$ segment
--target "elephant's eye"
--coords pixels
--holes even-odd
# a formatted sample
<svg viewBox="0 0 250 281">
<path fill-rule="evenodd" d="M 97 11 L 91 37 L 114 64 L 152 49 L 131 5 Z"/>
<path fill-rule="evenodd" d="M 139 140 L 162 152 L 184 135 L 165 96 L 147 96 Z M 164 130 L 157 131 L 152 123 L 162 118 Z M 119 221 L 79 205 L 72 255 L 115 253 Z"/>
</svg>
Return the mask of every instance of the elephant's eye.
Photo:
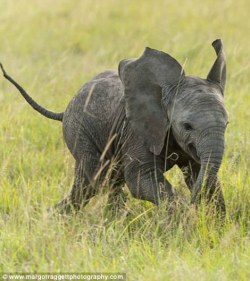
<svg viewBox="0 0 250 281">
<path fill-rule="evenodd" d="M 190 131 L 193 130 L 193 126 L 189 123 L 183 123 L 183 126 L 186 131 Z"/>
</svg>

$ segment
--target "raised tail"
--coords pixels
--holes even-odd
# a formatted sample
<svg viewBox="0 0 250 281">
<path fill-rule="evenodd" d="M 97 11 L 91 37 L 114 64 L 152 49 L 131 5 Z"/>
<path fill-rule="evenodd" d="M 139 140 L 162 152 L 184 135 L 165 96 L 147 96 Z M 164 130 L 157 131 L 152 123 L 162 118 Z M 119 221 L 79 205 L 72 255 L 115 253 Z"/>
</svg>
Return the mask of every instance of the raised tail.
<svg viewBox="0 0 250 281">
<path fill-rule="evenodd" d="M 0 67 L 2 71 L 4 77 L 12 83 L 18 90 L 24 98 L 32 107 L 34 109 L 44 116 L 51 119 L 55 120 L 62 121 L 64 113 L 65 112 L 57 113 L 53 112 L 46 109 L 40 105 L 30 97 L 26 91 L 11 77 L 8 75 L 3 67 L 3 66 L 0 62 Z"/>
</svg>

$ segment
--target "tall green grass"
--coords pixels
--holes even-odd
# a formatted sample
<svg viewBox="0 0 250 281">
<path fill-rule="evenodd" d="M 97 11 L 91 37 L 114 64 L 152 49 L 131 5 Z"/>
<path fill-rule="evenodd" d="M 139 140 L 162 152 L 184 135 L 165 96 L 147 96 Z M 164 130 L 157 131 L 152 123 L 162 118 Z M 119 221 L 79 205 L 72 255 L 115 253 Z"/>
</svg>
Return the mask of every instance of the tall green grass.
<svg viewBox="0 0 250 281">
<path fill-rule="evenodd" d="M 73 177 L 73 160 L 63 141 L 60 123 L 43 118 L 31 109 L 7 81 L 0 77 L 0 272 L 126 272 L 129 280 L 250 280 L 250 135 L 250 100 L 249 96 L 250 84 L 250 37 L 249 4 L 247 0 L 204 1 L 124 0 L 118 1 L 78 0 L 33 0 L 0 0 L 0 59 L 8 72 L 18 80 L 39 103 L 55 111 L 63 111 L 80 86 L 98 72 L 111 68 L 116 68 L 122 58 L 138 57 L 147 45 L 170 53 L 185 66 L 186 73 L 205 77 L 216 57 L 210 43 L 217 38 L 223 38 L 228 66 L 228 77 L 225 99 L 230 118 L 226 139 L 227 146 L 220 174 L 228 212 L 223 226 L 202 206 L 197 213 L 189 205 L 189 196 L 180 172 L 176 168 L 166 174 L 169 180 L 173 183 L 180 198 L 183 202 L 174 216 L 170 218 L 163 207 L 157 208 L 148 203 L 130 198 L 127 203 L 128 215 L 126 211 L 119 213 L 116 218 L 112 217 L 105 206 L 107 195 L 99 195 L 77 216 L 70 217 L 50 216 L 46 210 L 69 192 Z"/>
</svg>

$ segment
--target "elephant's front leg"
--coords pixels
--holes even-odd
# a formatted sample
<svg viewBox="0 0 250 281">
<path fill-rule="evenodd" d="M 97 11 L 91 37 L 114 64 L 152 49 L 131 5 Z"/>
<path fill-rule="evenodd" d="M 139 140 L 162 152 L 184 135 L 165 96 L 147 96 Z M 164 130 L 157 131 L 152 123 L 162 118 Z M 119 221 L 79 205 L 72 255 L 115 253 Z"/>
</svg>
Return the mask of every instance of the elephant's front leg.
<svg viewBox="0 0 250 281">
<path fill-rule="evenodd" d="M 224 197 L 222 191 L 221 185 L 219 180 L 217 176 L 211 180 L 213 181 L 211 183 L 209 179 L 208 178 L 205 191 L 206 197 L 208 200 L 208 201 L 213 203 L 214 205 L 215 203 L 216 210 L 224 217 L 226 213 L 226 209 Z"/>
<path fill-rule="evenodd" d="M 224 198 L 222 191 L 220 182 L 217 176 L 211 180 L 207 178 L 204 191 L 204 195 L 208 202 L 211 202 L 215 204 L 216 208 L 220 213 L 225 214 L 226 212 L 226 208 Z M 197 163 L 193 161 L 190 161 L 186 163 L 181 165 L 178 165 L 182 171 L 184 176 L 184 179 L 191 193 L 194 185 L 197 179 L 199 172 L 200 168 L 200 164 Z"/>
<path fill-rule="evenodd" d="M 162 201 L 168 199 L 166 200 L 172 201 L 174 196 L 173 190 L 171 184 L 165 179 L 163 174 L 163 170 L 160 164 L 155 161 L 144 162 L 137 159 L 131 160 L 127 164 L 125 168 L 125 180 L 131 193 L 133 197 L 140 199 L 149 201 L 157 205 Z"/>
</svg>

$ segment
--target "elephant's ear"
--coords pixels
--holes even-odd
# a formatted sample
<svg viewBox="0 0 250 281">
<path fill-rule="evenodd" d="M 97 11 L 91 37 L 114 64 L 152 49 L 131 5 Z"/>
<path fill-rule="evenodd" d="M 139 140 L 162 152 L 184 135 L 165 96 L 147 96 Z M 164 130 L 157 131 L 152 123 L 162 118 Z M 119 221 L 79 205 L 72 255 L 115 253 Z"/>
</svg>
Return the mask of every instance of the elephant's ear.
<svg viewBox="0 0 250 281">
<path fill-rule="evenodd" d="M 216 51 L 217 57 L 207 77 L 207 80 L 217 83 L 220 85 L 223 91 L 224 92 L 226 80 L 226 62 L 225 55 L 223 51 L 223 45 L 221 40 L 219 38 L 212 43 L 212 45 Z"/>
<path fill-rule="evenodd" d="M 119 65 L 119 74 L 124 86 L 124 92 L 126 104 L 126 115 L 130 122 L 135 133 L 142 139 L 148 147 L 150 151 L 156 155 L 159 155 L 162 150 L 169 125 L 169 122 L 166 111 L 165 113 L 162 106 L 162 87 L 178 83 L 184 74 L 181 66 L 177 61 L 166 53 L 149 48 L 146 48 L 141 57 L 137 59 L 130 59 L 121 61 Z"/>
</svg>

